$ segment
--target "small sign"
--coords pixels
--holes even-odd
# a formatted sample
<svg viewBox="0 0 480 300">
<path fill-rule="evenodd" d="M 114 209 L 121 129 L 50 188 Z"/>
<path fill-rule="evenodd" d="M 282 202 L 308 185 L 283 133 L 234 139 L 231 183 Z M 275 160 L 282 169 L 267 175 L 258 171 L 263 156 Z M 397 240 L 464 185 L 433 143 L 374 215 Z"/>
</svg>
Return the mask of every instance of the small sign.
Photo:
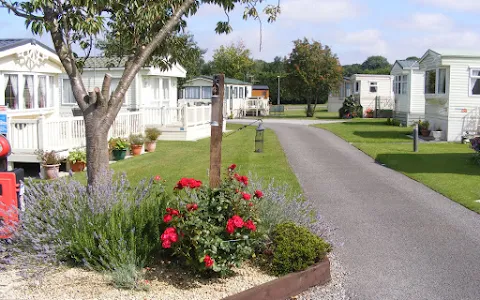
<svg viewBox="0 0 480 300">
<path fill-rule="evenodd" d="M 466 110 L 465 108 L 460 111 L 463 113 L 467 113 L 467 108 Z"/>
<path fill-rule="evenodd" d="M 0 114 L 0 134 L 6 135 L 8 133 L 8 129 L 7 116 L 6 114 Z"/>
</svg>

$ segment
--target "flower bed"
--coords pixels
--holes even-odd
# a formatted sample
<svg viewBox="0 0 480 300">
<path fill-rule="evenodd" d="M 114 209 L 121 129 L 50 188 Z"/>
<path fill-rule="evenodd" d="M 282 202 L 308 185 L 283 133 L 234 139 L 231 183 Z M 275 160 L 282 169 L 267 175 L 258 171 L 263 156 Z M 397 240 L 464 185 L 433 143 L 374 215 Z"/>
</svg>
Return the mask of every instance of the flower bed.
<svg viewBox="0 0 480 300">
<path fill-rule="evenodd" d="M 104 176 L 105 183 L 93 189 L 87 188 L 71 178 L 48 182 L 28 182 L 25 198 L 26 210 L 22 217 L 23 222 L 14 239 L 8 243 L 0 244 L 0 256 L 14 261 L 16 267 L 28 269 L 47 263 L 60 263 L 105 272 L 117 288 L 142 290 L 148 287 L 152 281 L 160 281 L 166 278 L 155 277 L 144 280 L 150 275 L 143 270 L 158 268 L 157 258 L 169 262 L 178 269 L 190 274 L 189 280 L 193 280 L 199 276 L 203 278 L 228 278 L 242 273 L 242 267 L 251 263 L 264 268 L 265 272 L 279 275 L 302 270 L 320 261 L 330 249 L 329 245 L 311 233 L 321 235 L 324 227 L 312 205 L 299 196 L 291 198 L 287 196 L 288 186 L 269 185 L 263 188 L 261 182 L 236 173 L 236 165 L 231 165 L 218 188 L 210 188 L 194 178 L 181 178 L 170 192 L 160 176 L 146 180 L 135 186 L 130 186 L 125 175 L 114 178 L 108 174 Z M 254 269 L 255 276 L 264 277 L 259 269 Z M 287 239 L 295 243 L 292 248 Z M 295 253 L 305 253 L 301 257 Z"/>
</svg>

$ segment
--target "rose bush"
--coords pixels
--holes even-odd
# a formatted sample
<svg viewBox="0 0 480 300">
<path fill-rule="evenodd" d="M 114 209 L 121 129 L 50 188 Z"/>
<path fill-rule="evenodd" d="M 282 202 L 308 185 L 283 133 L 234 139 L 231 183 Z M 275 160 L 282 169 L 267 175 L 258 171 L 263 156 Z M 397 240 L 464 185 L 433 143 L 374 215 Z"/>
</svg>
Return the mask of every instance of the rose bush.
<svg viewBox="0 0 480 300">
<path fill-rule="evenodd" d="M 226 176 L 218 188 L 212 189 L 202 185 L 201 181 L 190 178 L 181 178 L 174 189 L 177 199 L 177 207 L 170 207 L 166 209 L 161 228 L 163 232 L 160 237 L 162 247 L 172 255 L 195 270 L 205 273 L 225 275 L 231 273 L 232 267 L 237 266 L 254 255 L 254 250 L 264 239 L 263 233 L 257 229 L 260 222 L 256 207 L 256 202 L 260 201 L 264 194 L 258 190 L 253 192 L 249 191 L 248 182 L 248 177 L 233 173 L 236 167 L 233 163 L 228 169 Z"/>
</svg>

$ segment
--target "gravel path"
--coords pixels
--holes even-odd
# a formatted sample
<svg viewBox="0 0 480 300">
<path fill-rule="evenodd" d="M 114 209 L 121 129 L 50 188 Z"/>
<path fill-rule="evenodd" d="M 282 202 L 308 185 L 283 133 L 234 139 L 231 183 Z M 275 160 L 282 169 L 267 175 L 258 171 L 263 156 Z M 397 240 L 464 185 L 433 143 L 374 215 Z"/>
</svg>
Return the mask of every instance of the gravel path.
<svg viewBox="0 0 480 300">
<path fill-rule="evenodd" d="M 353 299 L 383 300 L 388 299 L 476 299 L 480 299 L 480 216 L 399 173 L 377 164 L 369 157 L 346 142 L 327 131 L 311 127 L 299 125 L 298 121 L 289 123 L 285 119 L 280 122 L 265 122 L 266 126 L 275 130 L 286 153 L 290 163 L 304 189 L 305 195 L 317 203 L 326 221 L 337 226 L 333 241 L 344 245 L 334 250 L 338 260 L 348 272 L 345 283 L 346 293 Z M 310 295 L 307 299 L 331 299 L 316 295 Z"/>
</svg>

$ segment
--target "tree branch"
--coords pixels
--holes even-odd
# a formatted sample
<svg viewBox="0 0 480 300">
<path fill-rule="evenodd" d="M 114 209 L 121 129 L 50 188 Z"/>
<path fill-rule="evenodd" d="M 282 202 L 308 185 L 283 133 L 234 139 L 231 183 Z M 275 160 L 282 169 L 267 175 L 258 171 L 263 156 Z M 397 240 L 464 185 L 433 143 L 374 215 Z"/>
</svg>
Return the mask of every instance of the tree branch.
<svg viewBox="0 0 480 300">
<path fill-rule="evenodd" d="M 0 0 L 0 4 L 5 7 L 9 10 L 11 11 L 17 16 L 28 19 L 32 19 L 39 20 L 39 21 L 44 19 L 44 17 L 39 16 L 24 12 L 20 10 L 16 7 L 9 3 L 5 0 Z"/>
<path fill-rule="evenodd" d="M 108 102 L 110 98 L 110 92 L 111 82 L 112 78 L 110 74 L 106 73 L 108 74 L 105 74 L 102 86 L 102 90 L 101 92 L 103 97 L 107 103 L 109 103 Z"/>
<path fill-rule="evenodd" d="M 194 4 L 196 0 L 185 0 L 163 27 L 153 38 L 149 44 L 140 48 L 128 61 L 125 66 L 125 69 L 121 80 L 119 86 L 113 95 L 113 102 L 111 106 L 109 106 L 107 115 L 116 115 L 121 107 L 121 100 L 125 96 L 127 88 L 131 83 L 138 72 L 155 50 L 174 28 L 179 23 L 181 18 L 190 7 L 190 6 Z"/>
<path fill-rule="evenodd" d="M 76 100 L 78 104 L 82 111 L 84 111 L 88 108 L 88 104 L 85 100 L 85 97 L 88 96 L 84 85 L 82 79 L 79 75 L 79 73 L 73 57 L 70 55 L 71 51 L 71 46 L 66 44 L 64 40 L 63 34 L 61 30 L 58 22 L 57 13 L 51 8 L 45 8 L 45 21 L 50 27 L 50 31 L 55 50 L 64 68 L 71 82 L 73 92 Z"/>
</svg>

